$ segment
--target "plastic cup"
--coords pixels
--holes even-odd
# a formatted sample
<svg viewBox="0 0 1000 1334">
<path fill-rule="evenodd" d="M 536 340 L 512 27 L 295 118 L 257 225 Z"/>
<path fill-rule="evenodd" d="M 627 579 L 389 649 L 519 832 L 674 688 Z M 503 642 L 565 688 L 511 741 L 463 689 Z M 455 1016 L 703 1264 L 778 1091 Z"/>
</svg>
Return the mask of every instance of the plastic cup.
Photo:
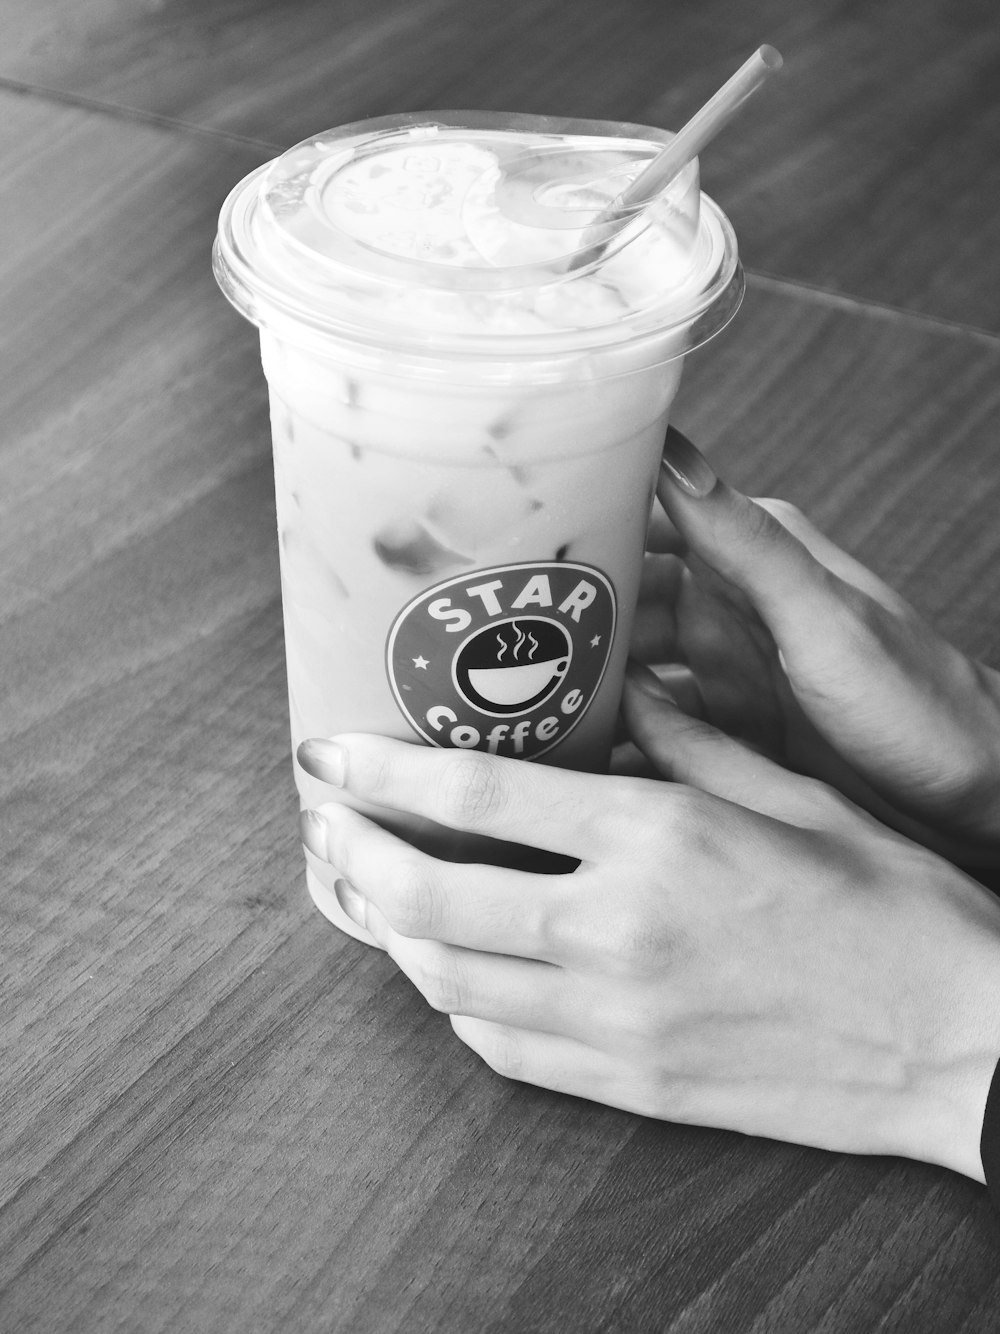
<svg viewBox="0 0 1000 1334">
<path fill-rule="evenodd" d="M 223 206 L 214 257 L 216 277 L 232 304 L 258 326 L 270 396 L 292 741 L 359 730 L 597 772 L 608 766 L 663 435 L 686 353 L 724 327 L 740 303 L 743 283 L 732 227 L 716 205 L 699 191 L 697 161 L 684 169 L 623 247 L 610 238 L 597 263 L 566 267 L 595 216 L 648 164 L 671 136 L 645 127 L 482 113 L 387 117 L 335 129 L 294 147 L 238 184 Z M 369 807 L 365 812 L 418 845 L 454 860 L 524 861 L 525 853 Z M 308 888 L 318 907 L 341 928 L 365 940 L 335 903 L 335 870 L 306 854 Z M 295 766 L 296 783 L 304 807 L 339 797 Z"/>
</svg>

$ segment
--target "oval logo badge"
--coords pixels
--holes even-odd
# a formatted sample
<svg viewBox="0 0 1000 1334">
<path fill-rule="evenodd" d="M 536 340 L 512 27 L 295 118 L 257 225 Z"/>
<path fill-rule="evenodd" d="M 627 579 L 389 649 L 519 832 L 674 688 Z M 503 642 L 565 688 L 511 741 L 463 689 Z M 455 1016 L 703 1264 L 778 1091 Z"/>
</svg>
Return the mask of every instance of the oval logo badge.
<svg viewBox="0 0 1000 1334">
<path fill-rule="evenodd" d="M 399 611 L 387 638 L 386 663 L 389 682 L 400 710 L 417 733 L 430 744 L 480 750 L 529 760 L 556 747 L 584 716 L 603 678 L 615 634 L 616 600 L 611 580 L 594 567 L 562 561 L 498 566 L 455 577 L 427 589 Z"/>
</svg>

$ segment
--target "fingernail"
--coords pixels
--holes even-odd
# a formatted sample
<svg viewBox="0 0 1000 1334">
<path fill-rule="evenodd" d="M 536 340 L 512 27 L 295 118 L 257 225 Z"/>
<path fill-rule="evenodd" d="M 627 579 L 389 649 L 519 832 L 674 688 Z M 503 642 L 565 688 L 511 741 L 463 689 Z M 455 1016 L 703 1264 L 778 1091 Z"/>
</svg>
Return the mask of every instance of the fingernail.
<svg viewBox="0 0 1000 1334">
<path fill-rule="evenodd" d="M 325 861 L 329 860 L 326 822 L 316 810 L 305 809 L 300 812 L 299 821 L 299 828 L 301 841 L 308 851 L 321 860 Z"/>
<path fill-rule="evenodd" d="M 334 891 L 338 902 L 345 914 L 356 924 L 363 927 L 366 925 L 366 908 L 364 899 L 349 881 L 339 877 L 334 883 Z"/>
<path fill-rule="evenodd" d="M 626 668 L 626 676 L 630 683 L 649 697 L 676 705 L 676 699 L 669 689 L 651 669 L 635 659 L 629 659 Z"/>
<path fill-rule="evenodd" d="M 312 738 L 301 743 L 297 750 L 297 759 L 302 768 L 313 777 L 328 784 L 339 787 L 344 786 L 346 778 L 346 751 L 338 742 L 320 738 Z"/>
<path fill-rule="evenodd" d="M 690 440 L 674 427 L 668 426 L 661 461 L 661 472 L 665 474 L 688 495 L 695 498 L 705 498 L 716 486 L 717 478 L 707 461 Z"/>
</svg>

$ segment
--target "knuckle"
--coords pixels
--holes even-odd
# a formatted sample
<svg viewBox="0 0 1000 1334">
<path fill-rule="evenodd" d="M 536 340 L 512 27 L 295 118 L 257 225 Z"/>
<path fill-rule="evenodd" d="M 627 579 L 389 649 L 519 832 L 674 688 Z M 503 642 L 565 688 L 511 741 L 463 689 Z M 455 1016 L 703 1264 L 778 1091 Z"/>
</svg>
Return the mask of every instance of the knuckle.
<svg viewBox="0 0 1000 1334">
<path fill-rule="evenodd" d="M 383 798 L 391 795 L 394 773 L 393 766 L 389 758 L 383 754 L 366 752 L 362 755 L 352 754 L 350 767 L 351 773 L 352 787 L 368 799 L 378 803 Z"/>
<path fill-rule="evenodd" d="M 609 829 L 618 832 L 628 844 L 648 830 L 650 813 L 646 799 L 646 788 L 644 779 L 637 783 L 626 780 L 606 785 L 597 819 Z"/>
<path fill-rule="evenodd" d="M 585 820 L 588 833 L 602 837 L 607 845 L 633 849 L 639 852 L 650 851 L 660 843 L 660 822 L 665 810 L 669 811 L 670 801 L 664 799 L 665 785 L 659 781 L 625 778 L 606 783 L 599 808 L 577 812 L 581 820 Z"/>
<path fill-rule="evenodd" d="M 501 812 L 505 803 L 504 792 L 497 767 L 488 757 L 476 752 L 457 752 L 449 756 L 440 777 L 438 797 L 442 816 L 445 822 L 459 828 L 487 823 Z"/>
<path fill-rule="evenodd" d="M 454 960 L 446 957 L 440 953 L 435 953 L 434 957 L 424 961 L 419 971 L 419 976 L 414 979 L 428 1003 L 437 1011 L 449 1014 L 458 1014 L 463 1013 L 464 990 Z"/>
<path fill-rule="evenodd" d="M 703 795 L 696 788 L 679 786 L 671 790 L 669 800 L 663 800 L 658 805 L 657 821 L 654 833 L 658 846 L 664 851 L 668 864 L 675 864 L 686 862 L 691 855 L 703 852 L 710 843 L 710 825 L 705 816 Z"/>
<path fill-rule="evenodd" d="M 743 508 L 743 539 L 746 544 L 752 546 L 773 534 L 775 521 L 781 523 L 781 519 L 771 512 L 770 501 L 763 503 L 758 500 L 752 500 Z"/>
<path fill-rule="evenodd" d="M 567 911 L 563 894 L 554 892 L 550 895 L 539 895 L 525 905 L 523 919 L 530 938 L 535 942 L 542 958 L 562 958 L 576 953 L 576 934 L 571 928 L 577 923 L 577 916 L 572 910 Z"/>
<path fill-rule="evenodd" d="M 896 627 L 891 625 L 885 611 L 858 590 L 845 586 L 835 589 L 835 601 L 831 607 L 830 626 L 841 656 L 857 663 L 864 672 L 881 671 L 886 661 L 894 656 Z"/>
<path fill-rule="evenodd" d="M 696 1124 L 704 1119 L 704 1091 L 698 1080 L 685 1074 L 682 1070 L 667 1070 L 645 1076 L 636 1082 L 637 1109 L 645 1114 L 683 1124 Z"/>
<path fill-rule="evenodd" d="M 326 831 L 326 848 L 329 862 L 345 876 L 350 877 L 354 870 L 355 857 L 354 852 L 355 845 L 354 836 L 358 830 L 356 813 L 350 808 L 337 802 L 330 802 L 322 804 L 318 809 L 324 820 Z"/>
<path fill-rule="evenodd" d="M 397 864 L 392 875 L 388 879 L 388 902 L 384 911 L 392 926 L 402 935 L 409 937 L 433 937 L 439 925 L 440 913 L 437 887 L 426 863 L 416 858 L 401 858 Z"/>
<path fill-rule="evenodd" d="M 838 628 L 853 652 L 863 655 L 865 661 L 906 658 L 913 652 L 920 654 L 923 626 L 917 614 L 903 599 L 886 589 L 881 600 L 866 589 L 855 585 L 828 571 L 823 571 L 831 596 L 831 603 L 838 618 Z"/>
<path fill-rule="evenodd" d="M 522 1079 L 524 1070 L 524 1058 L 520 1040 L 512 1030 L 504 1026 L 498 1025 L 493 1028 L 488 1038 L 480 1048 L 480 1054 L 490 1068 L 503 1077 L 513 1079 Z"/>
<path fill-rule="evenodd" d="M 644 1064 L 657 1059 L 659 1050 L 670 1029 L 669 1019 L 657 997 L 644 998 L 644 989 L 618 985 L 603 998 L 600 1015 L 595 1017 L 607 1039 L 630 1063 Z"/>
<path fill-rule="evenodd" d="M 798 787 L 799 793 L 809 812 L 815 816 L 817 823 L 826 824 L 830 818 L 851 817 L 856 816 L 856 805 L 847 796 L 820 779 L 803 776 Z"/>
<path fill-rule="evenodd" d="M 669 935 L 663 923 L 641 910 L 619 910 L 609 922 L 605 938 L 607 957 L 614 973 L 628 976 L 661 970 L 672 952 Z"/>
<path fill-rule="evenodd" d="M 885 631 L 885 609 L 865 591 L 853 585 L 828 574 L 827 578 L 830 586 L 837 594 L 842 614 L 849 624 L 853 624 L 857 634 L 866 638 L 881 639 Z"/>
<path fill-rule="evenodd" d="M 758 497 L 754 499 L 758 506 L 767 511 L 787 528 L 794 531 L 806 520 L 803 512 L 798 506 L 783 498 L 771 497 Z"/>
</svg>

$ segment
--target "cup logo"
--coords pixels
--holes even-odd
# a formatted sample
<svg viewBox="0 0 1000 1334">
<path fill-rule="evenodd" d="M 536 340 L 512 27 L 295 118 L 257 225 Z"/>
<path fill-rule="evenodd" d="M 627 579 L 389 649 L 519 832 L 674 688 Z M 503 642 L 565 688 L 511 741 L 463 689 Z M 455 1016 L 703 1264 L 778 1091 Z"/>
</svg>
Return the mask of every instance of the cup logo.
<svg viewBox="0 0 1000 1334">
<path fill-rule="evenodd" d="M 594 567 L 566 562 L 513 564 L 480 570 L 444 581 L 424 591 L 398 613 L 387 639 L 386 663 L 389 682 L 400 710 L 417 733 L 431 745 L 474 749 L 525 759 L 536 758 L 559 744 L 586 713 L 603 677 L 614 638 L 617 608 L 613 586 L 606 576 Z"/>
</svg>

